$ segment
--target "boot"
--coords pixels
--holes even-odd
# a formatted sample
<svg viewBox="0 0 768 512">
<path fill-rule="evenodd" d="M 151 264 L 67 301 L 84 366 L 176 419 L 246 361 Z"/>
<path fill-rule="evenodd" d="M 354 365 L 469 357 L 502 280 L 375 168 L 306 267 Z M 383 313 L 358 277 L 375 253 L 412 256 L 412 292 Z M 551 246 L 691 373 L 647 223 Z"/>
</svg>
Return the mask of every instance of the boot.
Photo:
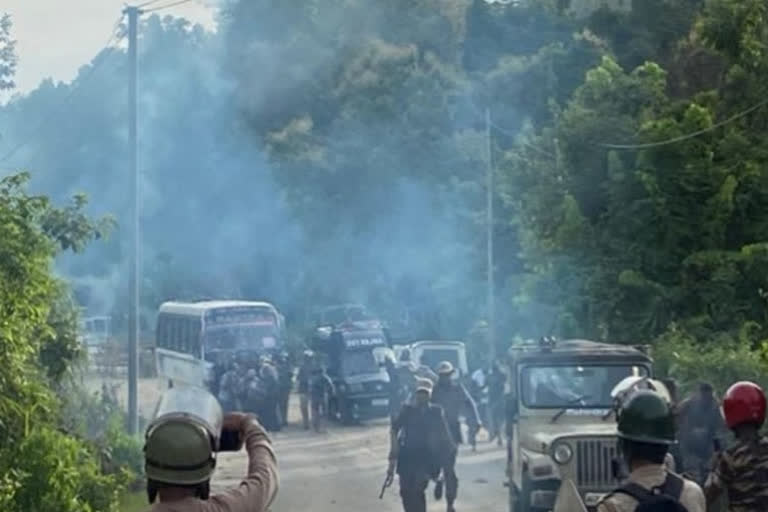
<svg viewBox="0 0 768 512">
<path fill-rule="evenodd" d="M 441 500 L 443 496 L 444 482 L 442 479 L 438 479 L 435 483 L 434 492 L 434 497 L 436 501 L 440 501 Z"/>
</svg>

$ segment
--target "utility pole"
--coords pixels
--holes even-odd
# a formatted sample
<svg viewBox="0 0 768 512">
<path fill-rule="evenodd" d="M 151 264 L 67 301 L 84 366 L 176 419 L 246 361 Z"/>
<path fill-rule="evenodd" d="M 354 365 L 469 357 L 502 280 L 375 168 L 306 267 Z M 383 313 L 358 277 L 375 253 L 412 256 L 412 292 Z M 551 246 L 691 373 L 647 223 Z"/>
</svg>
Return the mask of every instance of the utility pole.
<svg viewBox="0 0 768 512">
<path fill-rule="evenodd" d="M 137 434 L 139 429 L 138 422 L 138 352 L 140 327 L 139 322 L 139 261 L 140 245 L 139 200 L 138 148 L 137 133 L 137 89 L 138 73 L 137 50 L 137 28 L 140 8 L 128 6 L 124 11 L 128 18 L 129 96 L 129 152 L 131 184 L 130 189 L 130 206 L 131 232 L 129 282 L 128 368 L 128 429 L 131 434 Z"/>
<path fill-rule="evenodd" d="M 487 295 L 488 327 L 487 331 L 489 352 L 491 363 L 495 360 L 496 352 L 495 311 L 494 268 L 493 246 L 494 236 L 493 188 L 494 184 L 492 149 L 492 139 L 490 109 L 486 108 L 485 116 L 486 126 L 486 161 L 487 165 L 486 178 L 486 199 L 487 203 L 486 207 L 487 213 L 486 223 L 487 231 Z"/>
</svg>

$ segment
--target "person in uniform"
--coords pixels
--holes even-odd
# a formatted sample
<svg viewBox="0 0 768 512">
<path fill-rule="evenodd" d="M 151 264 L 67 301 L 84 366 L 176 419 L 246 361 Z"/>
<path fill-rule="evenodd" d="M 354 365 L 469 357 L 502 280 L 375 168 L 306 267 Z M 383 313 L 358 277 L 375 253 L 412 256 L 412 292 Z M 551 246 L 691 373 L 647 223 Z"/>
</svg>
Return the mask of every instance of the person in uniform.
<svg viewBox="0 0 768 512">
<path fill-rule="evenodd" d="M 619 450 L 630 472 L 626 483 L 605 497 L 598 505 L 597 512 L 634 512 L 639 503 L 637 496 L 666 494 L 676 501 L 689 512 L 706 512 L 704 495 L 699 485 L 669 471 L 665 463 L 670 446 L 676 442 L 674 417 L 667 401 L 656 392 L 648 390 L 640 390 L 635 392 L 624 401 L 618 415 L 618 428 Z"/>
<path fill-rule="evenodd" d="M 243 395 L 241 401 L 244 411 L 257 414 L 262 409 L 264 398 L 263 388 L 261 381 L 255 369 L 252 368 L 247 371 L 243 387 Z"/>
<path fill-rule="evenodd" d="M 260 417 L 263 424 L 268 431 L 272 432 L 281 430 L 282 424 L 279 412 L 279 387 L 278 372 L 269 359 L 265 357 L 261 360 L 260 377 L 264 391 L 264 397 L 263 406 L 260 412 Z"/>
<path fill-rule="evenodd" d="M 298 370 L 296 379 L 297 381 L 297 389 L 300 401 L 300 410 L 302 418 L 302 425 L 305 430 L 309 430 L 310 426 L 309 408 L 310 394 L 310 384 L 311 380 L 313 352 L 307 349 L 303 354 L 302 362 Z"/>
<path fill-rule="evenodd" d="M 680 448 L 683 465 L 683 472 L 694 477 L 699 484 L 703 485 L 707 477 L 710 462 L 714 453 L 715 442 L 721 435 L 725 429 L 719 405 L 714 393 L 712 385 L 706 382 L 700 384 L 696 394 L 682 402 L 676 409 L 680 431 Z"/>
<path fill-rule="evenodd" d="M 387 474 L 390 479 L 396 470 L 399 477 L 400 495 L 405 512 L 427 512 L 425 492 L 430 479 L 437 480 L 445 461 L 455 456 L 456 447 L 448 430 L 442 408 L 429 402 L 433 386 L 429 379 L 418 379 L 412 402 L 404 404 L 399 413 L 392 422 L 391 431 L 391 447 Z"/>
<path fill-rule="evenodd" d="M 148 512 L 266 512 L 275 498 L 278 488 L 277 462 L 267 434 L 254 417 L 241 413 L 227 413 L 224 419 L 224 429 L 239 432 L 239 439 L 243 441 L 248 457 L 247 475 L 238 485 L 221 494 L 210 496 L 210 481 L 215 465 L 215 448 L 212 444 L 210 435 L 204 428 L 191 424 L 175 422 L 156 425 L 148 431 L 144 448 L 148 495 L 151 506 Z"/>
<path fill-rule="evenodd" d="M 453 381 L 452 376 L 455 370 L 452 364 L 447 361 L 442 361 L 437 368 L 439 379 L 433 390 L 431 399 L 433 403 L 442 407 L 452 440 L 457 446 L 463 443 L 459 416 L 463 412 L 467 419 L 468 426 L 471 432 L 479 430 L 481 424 L 476 405 L 466 389 L 462 384 Z M 456 457 L 457 452 L 454 452 L 452 457 L 448 459 L 443 467 L 443 473 L 445 480 L 445 493 L 448 512 L 453 512 L 453 506 L 458 490 L 458 478 L 455 471 Z"/>
<path fill-rule="evenodd" d="M 225 412 L 233 411 L 241 409 L 239 402 L 241 391 L 241 384 L 240 365 L 235 361 L 230 361 L 228 370 L 222 376 L 218 388 L 218 399 L 222 407 Z"/>
<path fill-rule="evenodd" d="M 312 372 L 310 382 L 310 398 L 312 422 L 313 427 L 316 432 L 321 432 L 324 430 L 323 421 L 328 412 L 328 403 L 330 398 L 336 394 L 334 385 L 322 364 L 317 363 Z"/>
<path fill-rule="evenodd" d="M 289 356 L 288 352 L 282 352 L 278 360 L 279 399 L 279 409 L 283 427 L 288 424 L 288 415 L 290 395 L 293 387 L 294 369 Z"/>
<path fill-rule="evenodd" d="M 505 420 L 505 398 L 506 375 L 502 370 L 500 361 L 495 361 L 492 365 L 488 377 L 488 390 L 490 414 L 490 442 L 496 440 L 498 446 L 502 446 L 503 442 L 503 427 Z"/>
<path fill-rule="evenodd" d="M 727 493 L 730 512 L 755 512 L 768 510 L 768 439 L 760 435 L 759 431 L 765 420 L 766 412 L 766 399 L 763 389 L 755 383 L 743 381 L 733 384 L 727 391 L 723 400 L 723 411 L 727 427 L 733 431 L 736 440 L 733 446 L 715 455 L 713 467 L 705 486 L 706 497 L 710 504 L 715 503 L 723 492 Z"/>
</svg>

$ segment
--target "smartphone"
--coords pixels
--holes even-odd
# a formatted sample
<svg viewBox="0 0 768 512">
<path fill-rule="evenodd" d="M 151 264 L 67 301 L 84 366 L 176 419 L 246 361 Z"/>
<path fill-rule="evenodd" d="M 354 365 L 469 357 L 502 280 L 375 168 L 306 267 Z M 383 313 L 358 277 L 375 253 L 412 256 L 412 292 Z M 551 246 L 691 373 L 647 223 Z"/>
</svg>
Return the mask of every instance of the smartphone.
<svg viewBox="0 0 768 512">
<path fill-rule="evenodd" d="M 239 451 L 242 447 L 242 441 L 240 433 L 238 430 L 233 430 L 223 429 L 219 441 L 219 452 L 234 452 Z"/>
</svg>

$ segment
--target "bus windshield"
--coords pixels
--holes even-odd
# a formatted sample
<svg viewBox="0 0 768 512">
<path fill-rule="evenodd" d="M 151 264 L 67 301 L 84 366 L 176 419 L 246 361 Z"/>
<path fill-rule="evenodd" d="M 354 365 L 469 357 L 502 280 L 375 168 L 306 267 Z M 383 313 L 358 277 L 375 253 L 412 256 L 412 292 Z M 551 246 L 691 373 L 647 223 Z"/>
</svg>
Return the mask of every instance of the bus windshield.
<svg viewBox="0 0 768 512">
<path fill-rule="evenodd" d="M 204 345 L 207 351 L 218 350 L 262 350 L 275 348 L 277 341 L 277 329 L 275 325 L 269 324 L 236 324 L 234 325 L 220 325 L 206 328 L 204 336 Z"/>
</svg>

